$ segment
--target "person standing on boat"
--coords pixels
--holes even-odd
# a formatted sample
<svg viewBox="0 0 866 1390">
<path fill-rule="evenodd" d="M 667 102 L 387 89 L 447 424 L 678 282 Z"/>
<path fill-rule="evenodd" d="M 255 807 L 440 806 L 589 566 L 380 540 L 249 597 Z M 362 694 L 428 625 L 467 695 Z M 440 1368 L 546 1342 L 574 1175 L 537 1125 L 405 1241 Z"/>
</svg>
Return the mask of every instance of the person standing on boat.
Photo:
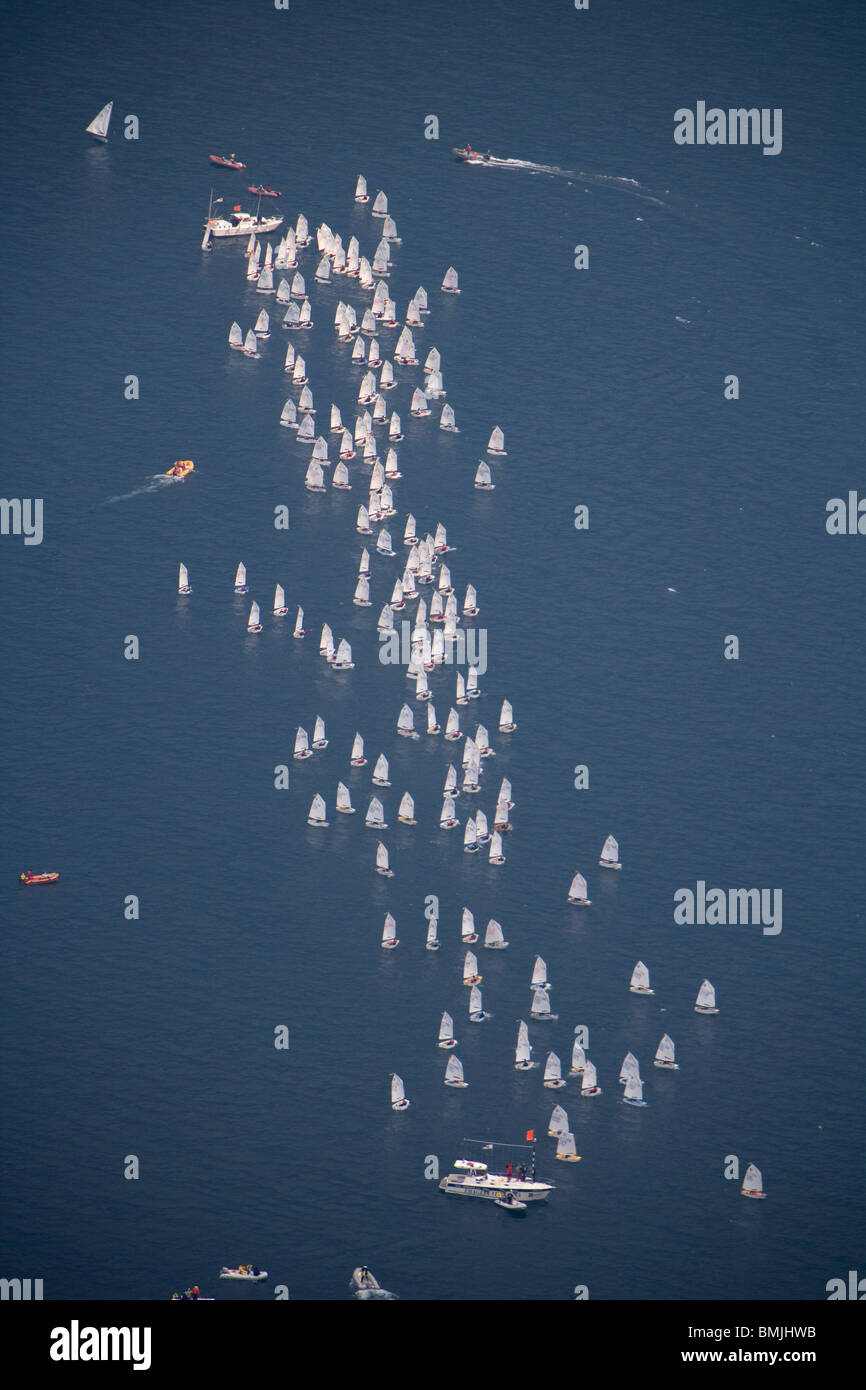
<svg viewBox="0 0 866 1390">
<path fill-rule="evenodd" d="M 513 1166 L 511 1161 L 509 1161 L 506 1168 L 506 1177 L 510 1179 L 513 1173 Z"/>
</svg>

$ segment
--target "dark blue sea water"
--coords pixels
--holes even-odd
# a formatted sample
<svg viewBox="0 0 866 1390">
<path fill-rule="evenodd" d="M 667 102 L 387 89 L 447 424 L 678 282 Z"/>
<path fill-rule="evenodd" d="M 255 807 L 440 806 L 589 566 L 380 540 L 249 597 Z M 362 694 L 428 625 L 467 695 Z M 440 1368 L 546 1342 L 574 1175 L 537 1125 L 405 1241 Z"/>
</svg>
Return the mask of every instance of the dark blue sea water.
<svg viewBox="0 0 866 1390">
<path fill-rule="evenodd" d="M 84 4 L 52 11 L 18 5 L 7 28 L 5 189 L 3 496 L 44 498 L 44 543 L 1 536 L 4 712 L 2 882 L 3 1276 L 43 1277 L 46 1298 L 162 1299 L 193 1281 L 222 1298 L 342 1299 L 358 1262 L 405 1299 L 569 1299 L 581 1283 L 593 1299 L 823 1299 L 827 1280 L 866 1265 L 862 1240 L 864 932 L 863 537 L 827 535 L 825 502 L 863 486 L 862 12 L 801 4 L 529 5 L 269 4 Z M 500 777 L 511 778 L 516 806 L 501 868 L 438 829 L 442 780 L 456 745 L 396 737 L 406 674 L 378 662 L 375 623 L 399 564 L 374 557 L 373 609 L 352 607 L 367 471 L 352 463 L 353 492 L 311 496 L 302 485 L 309 451 L 277 423 L 287 391 L 278 313 L 244 281 L 243 244 L 199 248 L 210 188 L 230 206 L 260 179 L 284 190 L 279 209 L 376 246 L 380 227 L 352 199 L 357 173 L 387 191 L 400 236 L 390 283 L 400 311 L 422 283 L 432 308 L 418 346 L 437 345 L 459 436 L 407 416 L 420 369 L 401 369 L 393 403 L 404 418 L 394 537 L 412 510 L 422 533 L 446 523 L 457 592 L 475 583 L 489 650 L 482 697 L 460 720 L 487 723 L 496 752 L 478 801 L 491 818 Z M 540 1169 L 557 1191 L 522 1223 L 442 1196 L 424 1173 L 434 1155 L 445 1173 L 466 1137 L 515 1142 L 538 1130 Z M 337 299 L 367 304 L 356 282 L 314 286 L 315 246 L 302 254 L 316 328 L 297 336 L 324 430 L 332 399 L 351 424 L 359 376 L 331 328 Z M 530 1029 L 536 1057 L 569 1054 L 574 1026 L 586 1025 L 603 1095 L 591 1102 L 512 1069 L 535 954 L 546 958 L 558 1022 Z M 697 103 L 784 109 L 784 151 L 675 146 L 673 111 Z M 673 924 L 673 892 L 702 878 L 709 886 L 783 889 L 783 930 Z M 504 924 L 509 950 L 480 953 L 487 1024 L 468 1025 L 459 928 L 461 907 Z M 373 874 L 374 834 L 362 825 L 377 753 L 390 757 L 391 881 Z M 265 301 L 276 326 L 257 363 L 227 350 L 231 320 L 248 327 Z M 466 142 L 572 174 L 466 168 L 449 155 Z M 442 1009 L 452 1011 L 469 1089 L 447 1091 L 436 1036 Z M 569 1113 L 582 1163 L 555 1164 L 546 1121 L 558 1099 Z M 475 464 L 497 422 L 508 446 L 489 496 L 472 490 Z M 727 1155 L 760 1166 L 769 1199 L 749 1203 L 723 1174 Z M 356 670 L 333 674 L 317 654 L 322 622 L 352 641 Z M 325 716 L 330 747 L 304 765 L 291 760 L 295 728 Z M 640 1057 L 647 1108 L 622 1106 L 617 1069 L 628 1048 Z M 268 612 L 275 582 L 306 609 L 306 642 Z M 258 1290 L 216 1283 L 219 1265 L 248 1259 L 271 1272 Z M 231 581 L 242 558 L 265 628 L 252 638 Z M 181 456 L 196 460 L 193 478 L 153 492 L 147 479 Z M 108 145 L 94 145 L 82 128 L 109 98 L 116 104 Z M 439 896 L 441 951 L 425 952 L 424 898 Z M 704 976 L 716 985 L 720 1015 L 699 1018 L 692 1004 Z M 565 902 L 576 869 L 588 876 L 592 907 L 580 914 Z M 454 669 L 430 676 L 441 722 L 453 699 Z M 651 1066 L 663 1031 L 677 1042 L 678 1074 Z M 607 832 L 620 839 L 623 872 L 595 868 Z M 55 888 L 18 888 L 25 867 L 62 872 Z M 403 1075 L 412 1109 L 391 1113 L 387 1076 Z M 628 993 L 636 959 L 649 964 L 655 996 Z M 331 829 L 306 827 L 313 792 L 326 795 Z M 211 170 L 206 155 L 236 150 L 248 174 Z M 333 815 L 337 780 L 348 781 L 359 815 Z M 414 793 L 418 826 L 395 824 L 402 791 Z M 501 698 L 513 701 L 518 733 L 496 734 Z M 348 772 L 354 730 L 365 736 L 369 766 Z M 398 918 L 399 949 L 378 945 L 386 910 Z M 460 270 L 460 297 L 438 292 L 450 263 Z M 194 594 L 177 597 L 178 562 L 188 564 Z M 123 400 L 126 374 L 140 376 L 141 400 Z M 740 376 L 740 400 L 723 399 L 725 374 Z M 124 920 L 125 895 L 140 896 L 140 921 Z M 290 790 L 274 790 L 274 767 L 290 765 Z M 139 141 L 122 138 L 126 113 L 140 118 Z M 573 269 L 575 245 L 590 247 L 590 270 Z M 278 504 L 290 506 L 289 532 L 271 525 Z M 140 660 L 123 660 L 126 635 L 139 637 Z M 739 636 L 740 660 L 723 659 L 726 635 Z M 578 503 L 590 507 L 589 531 L 573 529 Z M 589 766 L 590 789 L 573 788 L 575 765 Z M 126 1155 L 139 1157 L 140 1180 L 123 1179 Z"/>
</svg>

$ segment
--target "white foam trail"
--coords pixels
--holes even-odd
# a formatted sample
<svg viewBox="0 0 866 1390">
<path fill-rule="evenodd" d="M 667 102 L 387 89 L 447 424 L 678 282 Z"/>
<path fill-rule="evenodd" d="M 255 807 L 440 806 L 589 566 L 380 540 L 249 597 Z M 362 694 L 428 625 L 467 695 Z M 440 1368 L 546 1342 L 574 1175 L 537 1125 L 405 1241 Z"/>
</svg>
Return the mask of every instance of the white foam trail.
<svg viewBox="0 0 866 1390">
<path fill-rule="evenodd" d="M 180 480 L 161 474 L 152 476 L 150 482 L 127 493 L 106 499 L 106 505 L 133 498 L 137 496 L 158 491 L 165 486 L 169 486 L 174 482 Z"/>
<path fill-rule="evenodd" d="M 575 180 L 627 193 L 658 206 L 667 206 L 662 200 L 642 191 L 642 186 L 637 180 L 625 177 L 591 173 L 564 169 L 558 166 L 550 166 L 526 160 L 512 159 L 499 159 L 492 157 L 489 161 L 473 164 L 473 168 L 483 167 L 506 168 L 545 174 L 549 176 Z"/>
</svg>

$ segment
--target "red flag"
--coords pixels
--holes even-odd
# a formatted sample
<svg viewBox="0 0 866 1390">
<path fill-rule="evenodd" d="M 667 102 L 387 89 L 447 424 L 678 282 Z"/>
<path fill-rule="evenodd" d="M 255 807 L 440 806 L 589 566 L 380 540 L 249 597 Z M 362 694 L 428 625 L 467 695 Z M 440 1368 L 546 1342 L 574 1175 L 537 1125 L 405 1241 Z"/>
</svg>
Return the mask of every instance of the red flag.
<svg viewBox="0 0 866 1390">
<path fill-rule="evenodd" d="M 233 210 L 236 212 L 242 211 L 240 205 L 236 205 Z"/>
<path fill-rule="evenodd" d="M 534 1142 L 535 1138 L 534 1130 L 532 1129 L 526 1132 L 526 1142 Z"/>
</svg>

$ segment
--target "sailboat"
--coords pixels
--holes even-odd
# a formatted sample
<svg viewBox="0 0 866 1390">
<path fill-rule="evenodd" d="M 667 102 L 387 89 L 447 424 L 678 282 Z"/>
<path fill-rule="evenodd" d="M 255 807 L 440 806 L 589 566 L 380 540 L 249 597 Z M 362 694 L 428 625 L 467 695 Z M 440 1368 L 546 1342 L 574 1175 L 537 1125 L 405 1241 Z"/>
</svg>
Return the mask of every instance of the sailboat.
<svg viewBox="0 0 866 1390">
<path fill-rule="evenodd" d="M 551 1013 L 549 996 L 546 989 L 538 988 L 534 990 L 531 1008 L 531 1018 L 541 1021 L 555 1021 L 559 1016 Z"/>
<path fill-rule="evenodd" d="M 531 980 L 531 988 L 536 989 L 540 988 L 549 989 L 550 986 L 548 982 L 546 964 L 542 957 L 536 955 Z"/>
<path fill-rule="evenodd" d="M 317 460 L 311 459 L 307 469 L 304 481 L 305 488 L 312 492 L 318 492 L 322 493 L 326 491 L 322 466 Z"/>
<path fill-rule="evenodd" d="M 469 986 L 480 984 L 483 977 L 478 972 L 477 959 L 475 955 L 472 951 L 467 951 L 464 959 L 463 978 L 464 985 Z"/>
<path fill-rule="evenodd" d="M 244 342 L 243 351 L 244 355 L 254 358 L 259 358 L 258 345 L 258 340 L 253 328 L 247 332 Z"/>
<path fill-rule="evenodd" d="M 646 1106 L 647 1102 L 643 1098 L 643 1083 L 638 1075 L 634 1074 L 629 1076 L 626 1082 L 622 1099 L 624 1103 L 636 1106 Z"/>
<path fill-rule="evenodd" d="M 388 215 L 388 202 L 386 194 L 380 189 L 375 197 L 372 209 L 372 215 L 377 217 L 384 218 Z"/>
<path fill-rule="evenodd" d="M 179 566 L 178 593 L 185 595 L 191 593 L 191 587 L 189 584 L 188 571 L 186 566 L 182 562 Z"/>
<path fill-rule="evenodd" d="M 491 433 L 487 448 L 487 452 L 498 456 L 505 456 L 506 452 L 504 448 L 504 435 L 502 430 L 499 426 L 495 426 Z"/>
<path fill-rule="evenodd" d="M 665 1033 L 660 1042 L 657 1049 L 654 1060 L 654 1066 L 674 1070 L 679 1069 L 678 1065 L 675 1061 L 675 1046 L 671 1038 Z"/>
<path fill-rule="evenodd" d="M 637 1059 L 630 1050 L 626 1055 L 621 1066 L 619 1078 L 620 1084 L 625 1084 L 629 1077 L 635 1075 L 639 1077 L 639 1064 Z"/>
<path fill-rule="evenodd" d="M 509 942 L 504 939 L 503 930 L 499 922 L 494 919 L 490 919 L 486 927 L 484 943 L 484 948 L 500 950 L 507 948 Z"/>
<path fill-rule="evenodd" d="M 477 841 L 477 828 L 474 818 L 468 818 L 465 825 L 463 849 L 467 853 L 476 853 L 479 847 Z"/>
<path fill-rule="evenodd" d="M 356 606 L 371 606 L 371 602 L 369 597 L 370 589 L 370 583 L 368 577 L 360 576 L 357 582 L 353 598 L 353 604 Z"/>
<path fill-rule="evenodd" d="M 555 1156 L 556 1159 L 569 1162 L 579 1162 L 581 1156 L 577 1155 L 574 1134 L 568 1130 L 564 1130 L 559 1134 Z"/>
<path fill-rule="evenodd" d="M 350 670 L 354 669 L 354 663 L 352 660 L 352 651 L 349 642 L 344 638 L 339 642 L 335 656 L 332 665 L 332 670 Z"/>
<path fill-rule="evenodd" d="M 328 741 L 325 731 L 325 724 L 322 716 L 317 716 L 315 722 L 312 744 L 313 749 L 320 750 L 328 747 Z"/>
<path fill-rule="evenodd" d="M 556 1138 L 561 1134 L 569 1130 L 569 1123 L 567 1113 L 561 1105 L 557 1104 L 554 1108 L 552 1112 L 548 1128 L 548 1136 Z"/>
<path fill-rule="evenodd" d="M 86 128 L 86 133 L 90 134 L 101 141 L 106 142 L 113 106 L 112 100 L 103 107 Z"/>
<path fill-rule="evenodd" d="M 699 990 L 694 1011 L 706 1015 L 716 1014 L 720 1011 L 716 1008 L 716 997 L 714 988 L 708 980 L 704 980 Z"/>
<path fill-rule="evenodd" d="M 297 730 L 293 757 L 298 760 L 304 760 L 313 756 L 312 751 L 309 747 L 309 740 L 307 732 L 303 727 L 299 726 Z"/>
<path fill-rule="evenodd" d="M 460 433 L 455 421 L 455 413 L 453 407 L 449 404 L 445 404 L 442 409 L 439 425 L 440 430 L 455 433 Z"/>
<path fill-rule="evenodd" d="M 300 606 L 297 611 L 295 626 L 292 634 L 293 638 L 302 639 L 306 634 L 303 626 L 304 610 Z"/>
<path fill-rule="evenodd" d="M 354 814 L 355 810 L 351 803 L 351 798 L 349 788 L 340 780 L 337 789 L 336 808 L 337 812 L 348 814 Z"/>
<path fill-rule="evenodd" d="M 254 601 L 251 606 L 247 627 L 248 632 L 253 633 L 257 633 L 262 631 L 262 625 L 260 619 L 260 607 L 258 603 Z"/>
<path fill-rule="evenodd" d="M 388 760 L 383 753 L 377 760 L 374 769 L 371 780 L 376 786 L 388 787 L 392 784 L 389 779 L 389 767 Z"/>
<path fill-rule="evenodd" d="M 572 1054 L 569 1075 L 581 1075 L 584 1071 L 586 1061 L 584 1049 L 582 1045 L 579 1041 L 575 1040 L 572 1050 Z"/>
<path fill-rule="evenodd" d="M 228 340 L 230 348 L 237 350 L 242 350 L 244 343 L 244 334 L 239 324 L 235 320 L 231 326 Z"/>
<path fill-rule="evenodd" d="M 546 1089 L 561 1089 L 565 1087 L 566 1083 L 561 1074 L 561 1064 L 559 1056 L 552 1051 L 547 1058 L 544 1073 L 543 1084 Z"/>
<path fill-rule="evenodd" d="M 354 199 L 356 203 L 363 204 L 367 203 L 369 199 L 367 192 L 367 187 L 365 175 L 358 175 Z"/>
<path fill-rule="evenodd" d="M 328 827 L 328 822 L 326 818 L 326 805 L 323 797 L 317 793 L 314 797 L 309 811 L 307 823 L 311 826 L 324 827 Z"/>
<path fill-rule="evenodd" d="M 320 637 L 320 655 L 324 656 L 326 660 L 330 661 L 333 657 L 334 651 L 335 650 L 332 630 L 329 624 L 324 623 Z"/>
<path fill-rule="evenodd" d="M 446 1068 L 444 1083 L 448 1087 L 465 1089 L 468 1084 L 464 1080 L 464 1072 L 463 1065 L 455 1055 L 449 1058 Z"/>
<path fill-rule="evenodd" d="M 505 857 L 502 851 L 502 840 L 501 833 L 495 830 L 491 836 L 488 858 L 489 863 L 493 865 L 500 865 L 505 863 Z"/>
<path fill-rule="evenodd" d="M 287 428 L 297 428 L 297 406 L 293 399 L 289 398 L 285 403 L 280 416 L 280 425 Z"/>
<path fill-rule="evenodd" d="M 573 904 L 587 906 L 591 903 L 587 896 L 587 886 L 585 878 L 582 874 L 576 873 L 572 881 L 568 896 L 568 901 Z"/>
<path fill-rule="evenodd" d="M 380 841 L 377 846 L 376 859 L 376 872 L 385 877 L 393 877 L 394 873 L 390 868 L 388 851 L 385 845 Z"/>
<path fill-rule="evenodd" d="M 364 740 L 360 733 L 355 733 L 350 758 L 350 765 L 353 767 L 358 767 L 366 765 L 366 759 L 364 755 Z"/>
<path fill-rule="evenodd" d="M 455 813 L 456 809 L 453 797 L 446 797 L 443 803 L 442 811 L 440 817 L 440 828 L 452 829 L 457 827 L 459 823 Z"/>
<path fill-rule="evenodd" d="M 438 1042 L 439 1047 L 446 1050 L 451 1049 L 457 1045 L 457 1041 L 453 1033 L 453 1020 L 451 1015 L 447 1011 L 443 1011 L 440 1024 Z"/>
<path fill-rule="evenodd" d="M 581 1088 L 581 1097 L 593 1097 L 601 1094 L 601 1089 L 597 1083 L 597 1074 L 595 1065 L 587 1060 L 584 1066 Z"/>
<path fill-rule="evenodd" d="M 388 828 L 384 818 L 384 812 L 382 804 L 375 795 L 371 800 L 369 804 L 365 819 L 365 825 L 370 828 L 381 830 Z"/>
<path fill-rule="evenodd" d="M 461 941 L 465 944 L 471 945 L 476 943 L 478 939 L 478 935 L 475 930 L 474 915 L 470 909 L 464 907 L 462 911 L 461 930 Z"/>
<path fill-rule="evenodd" d="M 274 616 L 286 616 L 288 613 L 288 609 L 285 603 L 285 593 L 282 585 L 277 584 L 275 590 L 273 609 Z"/>
<path fill-rule="evenodd" d="M 398 820 L 404 824 L 413 825 L 418 824 L 414 814 L 414 800 L 407 791 L 402 798 L 398 810 Z"/>
<path fill-rule="evenodd" d="M 410 707 L 404 703 L 398 717 L 397 732 L 403 736 L 417 739 L 420 737 L 414 729 L 414 716 Z"/>
<path fill-rule="evenodd" d="M 395 1073 L 391 1075 L 391 1108 L 395 1111 L 402 1111 L 410 1107 L 410 1102 L 405 1096 L 404 1082 L 400 1076 Z"/>
<path fill-rule="evenodd" d="M 611 835 L 608 835 L 603 846 L 599 863 L 601 867 L 619 870 L 622 866 L 619 860 L 619 848 L 617 840 Z"/>
<path fill-rule="evenodd" d="M 522 1019 L 519 1023 L 518 1037 L 515 1052 L 515 1070 L 527 1070 L 532 1069 L 531 1052 L 527 1025 Z"/>
<path fill-rule="evenodd" d="M 474 481 L 474 487 L 478 490 L 484 490 L 491 491 L 495 489 L 495 485 L 492 481 L 492 477 L 489 464 L 480 459 Z"/>
<path fill-rule="evenodd" d="M 469 1012 L 470 1022 L 479 1023 L 484 1021 L 490 1017 L 488 1013 L 484 1011 L 481 992 L 477 987 L 473 986 L 470 991 L 469 1006 Z"/>
<path fill-rule="evenodd" d="M 438 938 L 438 919 L 434 917 L 428 920 L 426 947 L 427 951 L 434 951 L 439 949 L 440 944 Z"/>
<path fill-rule="evenodd" d="M 390 912 L 386 914 L 384 923 L 381 944 L 384 949 L 393 949 L 399 944 L 399 940 L 396 934 L 396 920 Z"/>
<path fill-rule="evenodd" d="M 249 591 L 246 582 L 246 571 L 245 566 L 242 562 L 238 564 L 235 578 L 234 587 L 235 594 L 245 594 Z"/>
<path fill-rule="evenodd" d="M 271 267 L 266 265 L 261 271 L 259 275 L 256 287 L 256 292 L 262 294 L 274 294 L 273 271 Z M 259 336 L 269 336 L 269 331 L 267 328 L 263 334 L 257 327 L 256 331 Z M 267 318 L 266 310 L 260 311 Z"/>
<path fill-rule="evenodd" d="M 633 970 L 629 987 L 631 992 L 643 995 L 653 995 L 655 991 L 651 989 L 649 983 L 649 972 L 643 961 L 638 961 Z"/>
<path fill-rule="evenodd" d="M 456 294 L 460 293 L 458 286 L 458 273 L 453 266 L 447 269 L 444 276 L 441 288 L 443 291 Z"/>
<path fill-rule="evenodd" d="M 431 412 L 427 405 L 427 399 L 422 389 L 415 387 L 410 405 L 410 415 L 415 418 L 423 418 L 429 416 Z"/>
<path fill-rule="evenodd" d="M 761 1171 L 751 1162 L 746 1170 L 741 1191 L 741 1195 L 751 1198 L 762 1199 L 767 1195 L 763 1191 Z"/>
</svg>

